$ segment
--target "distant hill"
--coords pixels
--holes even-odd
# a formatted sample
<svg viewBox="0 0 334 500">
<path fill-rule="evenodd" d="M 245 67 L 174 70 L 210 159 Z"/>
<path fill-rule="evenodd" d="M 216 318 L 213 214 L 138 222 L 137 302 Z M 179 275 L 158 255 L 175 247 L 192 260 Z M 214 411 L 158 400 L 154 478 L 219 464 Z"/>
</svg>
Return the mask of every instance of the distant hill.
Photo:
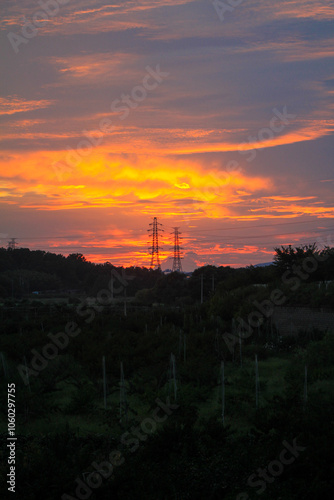
<svg viewBox="0 0 334 500">
<path fill-rule="evenodd" d="M 255 267 L 264 267 L 268 266 L 273 265 L 273 262 L 268 262 L 270 263 L 260 263 L 253 266 Z"/>
</svg>

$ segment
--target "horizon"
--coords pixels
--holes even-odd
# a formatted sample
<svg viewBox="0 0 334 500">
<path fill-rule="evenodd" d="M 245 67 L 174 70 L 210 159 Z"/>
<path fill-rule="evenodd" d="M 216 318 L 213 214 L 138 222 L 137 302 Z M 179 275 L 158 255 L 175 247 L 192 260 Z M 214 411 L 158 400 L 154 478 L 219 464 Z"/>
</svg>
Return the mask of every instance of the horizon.
<svg viewBox="0 0 334 500">
<path fill-rule="evenodd" d="M 132 265 L 116 264 L 107 260 L 99 261 L 101 260 L 94 260 L 90 259 L 88 255 L 83 254 L 80 252 L 66 253 L 58 253 L 51 250 L 34 249 L 27 247 L 16 246 L 13 250 L 20 250 L 39 251 L 47 253 L 52 253 L 56 255 L 60 255 L 66 258 L 72 254 L 79 254 L 84 257 L 86 262 L 92 263 L 97 265 L 101 265 L 109 263 L 116 268 L 123 268 L 125 269 L 133 267 L 138 267 L 142 268 L 147 269 L 157 270 L 157 266 L 152 268 L 148 265 L 138 266 Z M 266 266 L 274 264 L 273 260 L 272 262 L 266 262 L 251 264 L 244 266 L 240 266 L 236 265 L 232 266 L 221 264 L 220 265 L 206 264 L 202 266 L 195 267 L 191 269 L 186 269 L 182 268 L 182 271 L 176 271 L 183 273 L 191 273 L 198 269 L 206 266 L 219 267 L 232 267 L 236 269 L 251 266 L 255 267 L 260 266 Z M 173 257 L 169 257 L 169 258 L 162 262 L 161 263 L 161 270 L 163 273 L 167 271 L 173 272 L 171 268 L 173 266 L 167 267 L 167 261 L 171 261 Z M 0 245 L 0 249 L 11 250 L 9 247 L 1 247 Z"/>
</svg>

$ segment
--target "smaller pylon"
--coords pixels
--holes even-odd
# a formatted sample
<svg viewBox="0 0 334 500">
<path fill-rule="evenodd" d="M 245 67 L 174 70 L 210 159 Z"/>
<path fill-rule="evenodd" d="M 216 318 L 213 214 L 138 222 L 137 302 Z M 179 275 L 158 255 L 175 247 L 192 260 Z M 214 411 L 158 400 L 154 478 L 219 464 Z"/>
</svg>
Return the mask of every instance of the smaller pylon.
<svg viewBox="0 0 334 500">
<path fill-rule="evenodd" d="M 9 240 L 8 243 L 8 249 L 15 249 L 16 247 L 16 243 L 17 245 L 16 240 L 18 238 L 11 238 L 10 242 Z"/>
<path fill-rule="evenodd" d="M 175 272 L 182 272 L 182 267 L 181 260 L 182 258 L 180 252 L 181 247 L 179 245 L 180 240 L 179 235 L 181 234 L 179 231 L 179 227 L 173 227 L 174 231 L 172 234 L 174 235 L 174 249 L 173 264 L 172 271 Z"/>
</svg>

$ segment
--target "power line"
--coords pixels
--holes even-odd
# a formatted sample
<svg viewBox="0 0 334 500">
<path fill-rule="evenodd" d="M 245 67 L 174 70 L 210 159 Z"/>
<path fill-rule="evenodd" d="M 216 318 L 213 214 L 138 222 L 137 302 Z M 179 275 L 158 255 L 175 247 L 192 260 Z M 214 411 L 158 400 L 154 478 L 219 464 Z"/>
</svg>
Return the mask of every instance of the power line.
<svg viewBox="0 0 334 500">
<path fill-rule="evenodd" d="M 316 222 L 320 222 L 321 219 L 317 218 L 318 219 L 313 219 L 305 221 L 286 222 L 269 224 L 262 224 L 249 226 L 241 226 L 233 227 L 219 228 L 203 229 L 187 230 L 187 233 L 194 232 L 204 232 L 217 231 L 215 230 L 222 231 L 226 231 L 238 229 L 249 229 L 261 227 L 269 227 L 282 225 L 301 224 Z"/>
<path fill-rule="evenodd" d="M 289 225 L 310 223 L 319 222 L 324 219 L 315 218 L 304 221 L 284 222 L 268 224 L 262 224 L 242 226 L 230 227 L 216 227 L 209 229 L 193 229 L 187 230 L 187 233 L 201 232 L 222 231 L 227 231 L 239 229 L 250 229 L 262 227 L 270 227 L 284 225 Z M 34 240 L 74 239 L 87 238 L 83 235 L 79 235 L 57 236 L 53 235 L 49 236 L 29 237 L 22 236 L 19 238 L 27 241 Z M 134 233 L 131 233 L 131 236 L 135 236 L 143 234 L 143 230 L 139 230 Z M 161 226 L 169 228 L 174 230 L 174 227 L 167 224 L 160 224 Z M 131 231 L 131 229 L 128 230 Z"/>
<path fill-rule="evenodd" d="M 270 233 L 258 235 L 251 235 L 233 236 L 233 240 L 238 239 L 251 239 L 264 238 L 268 236 L 282 236 L 289 235 L 293 234 L 296 235 L 296 232 L 292 232 L 286 233 L 287 232 L 283 233 Z M 309 233 L 314 232 L 312 233 L 326 232 L 330 230 L 334 229 L 334 225 L 333 227 L 324 229 L 320 229 L 309 231 L 307 232 Z M 215 238 L 215 240 L 220 240 L 225 237 L 224 237 L 217 235 L 211 235 L 211 238 Z M 231 240 L 230 236 L 226 236 L 226 238 L 230 241 Z"/>
<path fill-rule="evenodd" d="M 82 250 L 90 251 L 99 248 L 100 251 L 104 249 L 106 254 L 110 253 L 110 249 L 105 247 L 99 247 L 99 245 L 103 240 L 101 242 L 97 242 L 95 246 L 89 246 L 91 247 L 83 246 L 57 246 L 51 247 L 49 246 L 41 248 L 41 247 L 35 249 L 39 250 L 43 250 L 45 248 L 55 251 L 63 250 L 67 251 Z M 233 241 L 243 239 L 243 240 L 254 239 L 265 239 L 266 237 L 277 236 L 282 236 L 296 234 L 296 232 L 291 232 L 287 233 L 271 233 L 256 235 L 252 235 L 244 236 L 246 235 L 238 236 L 239 235 L 233 236 Z M 231 238 L 228 236 L 225 237 L 220 235 L 210 235 L 210 238 L 214 238 L 216 242 L 217 241 L 223 241 L 226 239 L 231 242 Z M 313 230 L 312 233 L 321 233 L 331 231 L 334 229 L 334 226 L 329 228 L 323 229 Z M 207 241 L 207 237 L 204 239 L 192 238 L 191 241 L 198 241 L 202 242 Z M 308 237 L 311 238 L 311 231 L 308 231 L 309 235 Z M 308 236 L 304 234 L 303 237 L 305 238 Z M 152 247 L 149 248 L 152 250 Z M 159 250 L 161 249 L 159 246 Z"/>
</svg>

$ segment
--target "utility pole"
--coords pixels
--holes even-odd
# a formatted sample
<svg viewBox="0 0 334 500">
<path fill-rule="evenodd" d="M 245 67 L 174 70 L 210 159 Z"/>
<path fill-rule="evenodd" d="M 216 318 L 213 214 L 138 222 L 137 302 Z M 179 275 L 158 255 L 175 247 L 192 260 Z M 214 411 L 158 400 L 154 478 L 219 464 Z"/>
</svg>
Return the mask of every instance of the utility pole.
<svg viewBox="0 0 334 500">
<path fill-rule="evenodd" d="M 201 275 L 201 304 L 203 304 L 203 272 Z"/>
<path fill-rule="evenodd" d="M 111 291 L 111 304 L 112 304 L 114 297 L 114 279 L 112 271 L 111 273 L 110 289 Z"/>
<path fill-rule="evenodd" d="M 124 287 L 124 315 L 126 318 L 127 314 L 127 302 L 126 287 Z"/>
</svg>

